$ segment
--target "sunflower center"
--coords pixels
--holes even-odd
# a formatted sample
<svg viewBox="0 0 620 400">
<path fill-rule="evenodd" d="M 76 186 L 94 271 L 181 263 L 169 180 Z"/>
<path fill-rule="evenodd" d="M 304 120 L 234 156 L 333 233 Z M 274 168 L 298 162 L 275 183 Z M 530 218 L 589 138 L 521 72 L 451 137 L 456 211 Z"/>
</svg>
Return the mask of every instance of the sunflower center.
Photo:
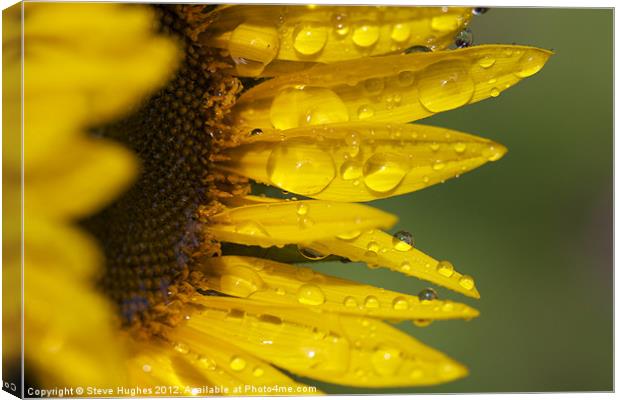
<svg viewBox="0 0 620 400">
<path fill-rule="evenodd" d="M 221 192 L 209 177 L 209 166 L 217 138 L 225 137 L 226 126 L 222 121 L 241 87 L 237 80 L 224 72 L 225 67 L 209 50 L 192 41 L 187 34 L 191 28 L 182 15 L 193 15 L 203 10 L 195 6 L 158 6 L 162 32 L 178 37 L 184 49 L 185 56 L 181 66 L 166 87 L 154 94 L 128 118 L 95 130 L 103 137 L 118 140 L 134 151 L 141 162 L 141 174 L 131 189 L 113 204 L 85 222 L 85 226 L 99 239 L 106 257 L 106 270 L 100 282 L 101 289 L 118 305 L 123 322 L 127 325 L 152 334 L 179 320 L 183 301 L 196 290 L 191 278 L 199 279 L 191 269 L 191 264 L 198 256 L 211 255 L 219 251 L 218 244 L 210 241 L 204 228 L 206 211 L 217 203 L 215 192 Z"/>
</svg>

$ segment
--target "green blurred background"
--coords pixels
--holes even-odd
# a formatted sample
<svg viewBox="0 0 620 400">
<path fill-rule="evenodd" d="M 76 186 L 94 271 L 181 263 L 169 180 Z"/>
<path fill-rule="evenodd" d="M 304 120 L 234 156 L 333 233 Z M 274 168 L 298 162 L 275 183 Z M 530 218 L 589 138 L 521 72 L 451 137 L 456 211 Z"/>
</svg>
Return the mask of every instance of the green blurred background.
<svg viewBox="0 0 620 400">
<path fill-rule="evenodd" d="M 404 322 L 397 326 L 469 366 L 472 374 L 463 380 L 429 388 L 404 388 L 391 391 L 358 389 L 315 383 L 329 393 L 561 391 L 608 391 L 613 389 L 612 240 L 612 122 L 613 12 L 609 9 L 492 8 L 487 14 L 473 18 L 471 26 L 476 44 L 515 43 L 548 48 L 557 52 L 541 72 L 495 98 L 429 118 L 422 122 L 486 136 L 506 145 L 510 152 L 501 160 L 447 183 L 397 198 L 378 201 L 373 204 L 401 216 L 394 230 L 405 229 L 412 231 L 418 248 L 437 258 L 451 260 L 458 269 L 475 277 L 483 299 L 475 301 L 442 289 L 438 294 L 476 306 L 482 316 L 470 322 L 455 321 L 437 322 L 423 329 Z M 329 263 L 316 266 L 317 270 L 413 294 L 428 285 L 386 270 L 370 270 L 358 264 Z"/>
</svg>

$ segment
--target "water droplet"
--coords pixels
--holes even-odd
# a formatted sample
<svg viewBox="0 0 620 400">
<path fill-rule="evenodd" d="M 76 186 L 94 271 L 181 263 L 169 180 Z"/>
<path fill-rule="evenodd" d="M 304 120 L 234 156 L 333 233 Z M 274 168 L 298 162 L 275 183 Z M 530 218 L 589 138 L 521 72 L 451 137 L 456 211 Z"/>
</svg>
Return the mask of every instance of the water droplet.
<svg viewBox="0 0 620 400">
<path fill-rule="evenodd" d="M 364 81 L 364 87 L 368 93 L 368 94 L 373 95 L 377 95 L 381 93 L 381 92 L 384 88 L 384 83 L 383 79 L 377 78 L 371 78 Z"/>
<path fill-rule="evenodd" d="M 418 320 L 414 320 L 413 323 L 416 326 L 421 327 L 425 327 L 429 326 L 432 322 L 432 320 L 430 319 L 416 319 Z"/>
<path fill-rule="evenodd" d="M 403 297 L 396 297 L 393 301 L 392 305 L 395 311 L 396 310 L 405 310 L 409 309 L 410 305 L 408 301 Z"/>
<path fill-rule="evenodd" d="M 267 162 L 267 173 L 272 183 L 280 188 L 302 195 L 316 194 L 328 186 L 335 176 L 335 167 L 331 155 L 316 145 L 299 141 L 290 141 L 280 143 L 273 149 Z"/>
<path fill-rule="evenodd" d="M 445 168 L 445 166 L 446 166 L 444 162 L 440 160 L 436 160 L 433 164 L 432 166 L 433 170 L 438 171 L 439 171 Z"/>
<path fill-rule="evenodd" d="M 338 239 L 345 240 L 352 240 L 360 236 L 362 231 L 356 230 L 353 231 L 347 232 L 339 234 L 336 236 Z"/>
<path fill-rule="evenodd" d="M 333 15 L 332 20 L 333 25 L 335 30 L 335 33 L 339 36 L 345 36 L 349 33 L 349 28 L 347 24 L 347 15 L 344 13 L 337 13 Z"/>
<path fill-rule="evenodd" d="M 410 71 L 401 71 L 398 75 L 398 84 L 403 87 L 407 87 L 411 85 L 413 83 L 414 79 L 414 73 Z"/>
<path fill-rule="evenodd" d="M 500 92 L 498 88 L 495 87 L 491 89 L 490 92 L 491 97 L 498 97 L 500 94 Z"/>
<path fill-rule="evenodd" d="M 458 15 L 452 14 L 446 14 L 442 15 L 436 16 L 431 20 L 431 28 L 437 31 L 455 31 L 459 26 L 460 20 Z"/>
<path fill-rule="evenodd" d="M 442 311 L 447 312 L 452 312 L 454 309 L 454 305 L 452 302 L 448 301 L 446 301 L 442 306 Z"/>
<path fill-rule="evenodd" d="M 299 303 L 307 305 L 322 305 L 325 301 L 325 296 L 322 290 L 318 286 L 310 284 L 305 284 L 300 287 L 297 294 L 297 298 Z"/>
<path fill-rule="evenodd" d="M 441 261 L 437 264 L 436 269 L 439 274 L 448 278 L 452 276 L 454 273 L 454 268 L 452 264 L 448 261 Z"/>
<path fill-rule="evenodd" d="M 364 23 L 354 29 L 352 37 L 353 42 L 358 46 L 363 47 L 369 47 L 373 45 L 378 41 L 379 37 L 379 30 L 378 26 L 370 23 Z"/>
<path fill-rule="evenodd" d="M 357 113 L 360 120 L 362 120 L 370 118 L 374 116 L 374 112 L 373 108 L 368 105 L 361 105 L 358 109 Z"/>
<path fill-rule="evenodd" d="M 390 346 L 379 346 L 373 353 L 371 357 L 371 362 L 374 369 L 380 376 L 391 376 L 395 375 L 402 364 L 403 360 L 398 349 Z"/>
<path fill-rule="evenodd" d="M 437 152 L 440 148 L 440 144 L 436 143 L 438 142 L 434 142 L 429 145 L 430 149 L 434 152 Z"/>
<path fill-rule="evenodd" d="M 234 371 L 238 372 L 244 370 L 247 364 L 247 362 L 242 358 L 238 356 L 235 356 L 231 358 L 230 364 L 230 368 Z"/>
<path fill-rule="evenodd" d="M 471 100 L 474 89 L 474 83 L 463 62 L 454 60 L 444 60 L 433 64 L 425 68 L 420 74 L 418 79 L 419 99 L 420 103 L 427 109 L 432 112 L 440 112 L 456 108 L 466 104 Z"/>
<path fill-rule="evenodd" d="M 282 296 L 286 294 L 286 292 L 283 288 L 279 287 L 275 289 L 276 294 Z"/>
<path fill-rule="evenodd" d="M 302 202 L 297 205 L 297 215 L 301 215 L 299 216 L 306 215 L 308 212 L 308 208 L 309 208 L 307 204 Z"/>
<path fill-rule="evenodd" d="M 319 53 L 325 46 L 327 41 L 328 35 L 327 29 L 325 27 L 317 26 L 309 26 L 307 25 L 298 27 L 293 34 L 294 38 L 293 46 L 296 51 L 303 55 L 309 56 Z"/>
<path fill-rule="evenodd" d="M 198 361 L 198 365 L 202 368 L 209 370 L 214 370 L 216 369 L 216 365 L 215 361 L 205 356 L 200 356 L 197 361 Z"/>
<path fill-rule="evenodd" d="M 314 272 L 311 268 L 305 267 L 298 267 L 296 271 L 296 275 L 299 280 L 303 281 L 307 281 L 311 280 L 314 276 Z"/>
<path fill-rule="evenodd" d="M 254 377 L 260 377 L 264 375 L 264 371 L 263 369 L 259 367 L 255 367 L 252 373 Z"/>
<path fill-rule="evenodd" d="M 320 252 L 316 250 L 299 245 L 298 246 L 298 252 L 304 257 L 310 260 L 316 261 L 319 260 L 326 258 L 328 255 L 323 254 Z"/>
<path fill-rule="evenodd" d="M 425 288 L 418 293 L 418 297 L 421 301 L 426 300 L 434 300 L 438 298 L 437 292 L 434 289 L 430 288 Z"/>
<path fill-rule="evenodd" d="M 182 354 L 188 354 L 190 349 L 189 350 L 189 346 L 186 343 L 182 342 L 177 342 L 174 346 L 175 351 L 176 351 Z"/>
<path fill-rule="evenodd" d="M 400 271 L 404 273 L 407 273 L 411 271 L 411 265 L 408 261 L 404 261 L 400 266 Z"/>
<path fill-rule="evenodd" d="M 246 235 L 268 237 L 269 235 L 267 231 L 258 223 L 253 221 L 243 221 L 235 225 L 235 232 Z"/>
<path fill-rule="evenodd" d="M 349 118 L 348 108 L 339 96 L 333 91 L 327 88 L 307 87 L 294 87 L 281 90 L 276 96 L 273 101 L 270 110 L 270 118 L 271 122 L 276 129 L 283 130 L 290 129 L 302 126 L 309 126 L 340 122 L 347 122 Z"/>
<path fill-rule="evenodd" d="M 454 151 L 459 154 L 465 153 L 467 146 L 465 143 L 461 142 L 458 142 L 453 145 L 453 147 Z"/>
<path fill-rule="evenodd" d="M 256 128 L 257 129 L 253 129 L 250 134 L 252 136 L 257 136 L 262 134 L 264 132 L 260 129 Z"/>
<path fill-rule="evenodd" d="M 393 245 L 396 250 L 403 251 L 409 251 L 414 245 L 414 240 L 413 236 L 410 232 L 402 230 L 397 232 L 393 235 Z"/>
<path fill-rule="evenodd" d="M 497 82 L 497 79 L 493 78 L 489 79 L 488 83 L 491 84 L 493 84 Z"/>
<path fill-rule="evenodd" d="M 374 191 L 383 193 L 395 189 L 405 177 L 410 168 L 408 159 L 402 155 L 391 153 L 376 153 L 367 159 L 363 167 L 364 182 L 368 188 Z"/>
<path fill-rule="evenodd" d="M 465 289 L 468 290 L 472 290 L 474 287 L 474 281 L 472 277 L 467 275 L 463 275 L 459 280 L 459 285 Z"/>
<path fill-rule="evenodd" d="M 345 307 L 355 308 L 359 306 L 358 302 L 357 301 L 354 297 L 348 296 L 344 299 L 343 303 Z"/>
<path fill-rule="evenodd" d="M 470 47 L 473 43 L 473 34 L 472 32 L 468 27 L 457 34 L 455 38 L 455 43 L 456 47 L 461 48 Z"/>
<path fill-rule="evenodd" d="M 405 23 L 398 23 L 393 26 L 391 34 L 391 39 L 399 43 L 406 42 L 409 38 L 411 34 L 411 28 L 409 24 Z"/>
<path fill-rule="evenodd" d="M 421 53 L 432 52 L 432 51 L 433 50 L 428 47 L 420 45 L 415 45 L 417 46 L 412 46 L 408 48 L 405 50 L 405 54 L 417 53 Z"/>
<path fill-rule="evenodd" d="M 474 15 L 481 15 L 486 13 L 489 9 L 490 8 L 479 7 L 475 7 L 477 8 L 473 8 L 472 13 Z"/>
<path fill-rule="evenodd" d="M 351 180 L 356 179 L 362 176 L 362 166 L 359 162 L 355 161 L 347 161 L 342 164 L 340 170 L 340 174 L 343 180 Z"/>
<path fill-rule="evenodd" d="M 499 160 L 504 155 L 505 151 L 506 150 L 502 147 L 497 147 L 493 145 L 490 145 L 490 146 L 482 151 L 483 156 L 484 156 L 491 162 Z"/>
<path fill-rule="evenodd" d="M 367 296 L 364 301 L 364 306 L 369 309 L 376 309 L 380 307 L 380 304 L 378 299 L 374 296 Z"/>
<path fill-rule="evenodd" d="M 148 373 L 149 373 L 153 370 L 152 369 L 151 365 L 147 364 L 144 364 L 142 367 L 143 372 Z"/>
<path fill-rule="evenodd" d="M 483 68 L 489 68 L 495 64 L 496 60 L 494 57 L 489 56 L 485 56 L 478 61 L 478 64 Z"/>
<path fill-rule="evenodd" d="M 367 245 L 367 249 L 368 251 L 376 254 L 379 250 L 380 247 L 379 247 L 378 243 L 374 241 L 370 241 Z"/>
<path fill-rule="evenodd" d="M 546 57 L 542 52 L 532 50 L 525 52 L 519 61 L 519 70 L 514 74 L 520 78 L 525 78 L 533 75 L 539 71 L 543 67 L 546 60 Z"/>
<path fill-rule="evenodd" d="M 262 285 L 263 287 L 263 282 L 259 275 L 251 269 L 243 267 L 233 269 L 235 274 L 225 274 L 220 277 L 220 290 L 227 294 L 231 294 L 240 297 L 247 297 L 259 290 Z"/>
</svg>

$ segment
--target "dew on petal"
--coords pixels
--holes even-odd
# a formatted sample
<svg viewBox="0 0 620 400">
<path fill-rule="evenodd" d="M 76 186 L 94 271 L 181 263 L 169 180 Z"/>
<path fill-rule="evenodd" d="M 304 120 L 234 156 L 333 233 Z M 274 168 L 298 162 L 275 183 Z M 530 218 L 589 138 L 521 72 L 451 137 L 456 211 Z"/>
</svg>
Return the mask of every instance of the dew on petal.
<svg viewBox="0 0 620 400">
<path fill-rule="evenodd" d="M 463 62 L 456 60 L 444 60 L 433 64 L 425 68 L 420 74 L 418 79 L 419 97 L 420 103 L 427 109 L 432 112 L 440 112 L 456 108 L 466 104 L 471 100 L 474 90 L 474 83 Z"/>
<path fill-rule="evenodd" d="M 305 284 L 300 287 L 297 293 L 297 299 L 299 303 L 307 305 L 312 305 L 314 306 L 323 304 L 325 301 L 325 295 L 321 289 L 318 286 L 310 284 Z"/>
<path fill-rule="evenodd" d="M 369 189 L 378 192 L 387 192 L 396 188 L 401 182 L 409 171 L 410 167 L 408 159 L 401 155 L 393 153 L 375 153 L 366 161 L 363 168 L 364 182 Z"/>
<path fill-rule="evenodd" d="M 316 26 L 300 26 L 295 30 L 294 35 L 293 47 L 296 51 L 305 56 L 309 56 L 314 55 L 321 51 L 325 46 L 327 42 L 328 34 L 326 27 Z"/>
</svg>

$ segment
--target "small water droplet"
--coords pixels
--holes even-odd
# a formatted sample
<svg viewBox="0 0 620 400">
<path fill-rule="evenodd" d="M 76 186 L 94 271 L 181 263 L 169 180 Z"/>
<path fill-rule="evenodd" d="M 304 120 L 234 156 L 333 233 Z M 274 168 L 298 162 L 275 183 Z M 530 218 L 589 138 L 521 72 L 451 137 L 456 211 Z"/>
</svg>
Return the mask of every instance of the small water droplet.
<svg viewBox="0 0 620 400">
<path fill-rule="evenodd" d="M 465 289 L 468 290 L 472 290 L 474 287 L 474 281 L 472 277 L 467 275 L 463 275 L 459 280 L 459 285 Z"/>
<path fill-rule="evenodd" d="M 411 271 L 411 265 L 408 261 L 404 261 L 400 266 L 400 271 L 404 273 L 407 273 Z"/>
<path fill-rule="evenodd" d="M 343 303 L 345 307 L 356 308 L 359 306 L 359 305 L 357 301 L 354 297 L 350 296 L 346 296 L 343 302 Z"/>
<path fill-rule="evenodd" d="M 401 251 L 409 251 L 414 245 L 414 238 L 411 233 L 407 231 L 402 230 L 397 232 L 393 235 L 393 245 L 396 250 Z"/>
<path fill-rule="evenodd" d="M 456 47 L 461 48 L 470 47 L 473 43 L 473 34 L 472 32 L 468 27 L 457 34 L 455 38 L 455 43 Z"/>
<path fill-rule="evenodd" d="M 325 296 L 322 290 L 318 286 L 310 284 L 305 284 L 300 287 L 297 294 L 297 298 L 299 303 L 307 305 L 312 305 L 314 306 L 323 304 L 325 301 Z"/>
<path fill-rule="evenodd" d="M 428 47 L 420 45 L 415 45 L 417 46 L 412 46 L 408 48 L 405 50 L 405 54 L 419 53 L 423 53 L 432 52 L 432 49 Z"/>
<path fill-rule="evenodd" d="M 419 102 L 427 109 L 432 112 L 440 112 L 456 108 L 466 104 L 471 100 L 474 90 L 474 83 L 463 62 L 452 60 L 444 60 L 433 64 L 425 68 L 420 74 L 418 78 Z"/>
<path fill-rule="evenodd" d="M 448 301 L 446 301 L 442 306 L 442 311 L 446 312 L 450 312 L 454 310 L 454 305 L 452 302 Z"/>
<path fill-rule="evenodd" d="M 437 264 L 436 269 L 439 274 L 448 278 L 452 276 L 454 273 L 454 268 L 452 264 L 448 261 L 441 261 Z"/>
<path fill-rule="evenodd" d="M 310 260 L 316 261 L 319 260 L 326 258 L 328 255 L 323 254 L 320 252 L 316 250 L 300 245 L 298 245 L 298 252 L 304 257 Z"/>
<path fill-rule="evenodd" d="M 542 53 L 534 50 L 530 50 L 525 52 L 519 60 L 519 70 L 514 74 L 520 78 L 525 78 L 533 75 L 539 71 L 544 65 L 546 60 L 546 56 Z"/>
<path fill-rule="evenodd" d="M 264 375 L 264 371 L 263 369 L 259 367 L 255 367 L 252 372 L 253 376 L 258 378 Z"/>
<path fill-rule="evenodd" d="M 411 71 L 401 71 L 398 75 L 398 84 L 402 87 L 407 87 L 409 86 L 413 83 L 414 79 L 414 73 Z"/>
<path fill-rule="evenodd" d="M 346 161 L 341 165 L 340 172 L 342 179 L 347 180 L 351 180 L 356 179 L 361 177 L 363 173 L 363 166 L 359 162 L 355 161 Z"/>
<path fill-rule="evenodd" d="M 151 365 L 147 364 L 144 364 L 142 367 L 143 372 L 148 373 L 149 373 L 153 370 L 152 369 Z"/>
<path fill-rule="evenodd" d="M 373 115 L 374 117 L 374 110 L 371 106 L 367 105 L 362 105 L 358 108 L 357 112 L 358 118 L 361 120 L 367 119 L 372 117 Z"/>
<path fill-rule="evenodd" d="M 500 93 L 499 89 L 494 87 L 494 88 L 491 89 L 490 92 L 491 97 L 497 97 L 501 94 Z"/>
<path fill-rule="evenodd" d="M 371 296 L 367 296 L 364 301 L 364 307 L 370 309 L 378 309 L 380 306 L 379 300 L 374 296 L 370 295 Z"/>
<path fill-rule="evenodd" d="M 333 15 L 332 20 L 335 32 L 337 35 L 343 37 L 347 35 L 349 31 L 349 28 L 347 22 L 347 15 L 344 13 L 337 13 Z"/>
<path fill-rule="evenodd" d="M 434 289 L 430 288 L 425 288 L 418 293 L 418 297 L 421 301 L 426 300 L 434 300 L 438 298 L 437 292 Z"/>
<path fill-rule="evenodd" d="M 436 152 L 440 149 L 440 144 L 436 143 L 438 142 L 434 142 L 429 145 L 431 151 Z"/>
<path fill-rule="evenodd" d="M 294 38 L 293 46 L 296 51 L 307 56 L 316 54 L 324 48 L 326 44 L 328 36 L 327 30 L 325 27 L 317 26 L 306 26 L 308 25 L 298 27 L 293 34 Z"/>
<path fill-rule="evenodd" d="M 182 354 L 188 354 L 190 349 L 188 345 L 186 343 L 182 342 L 177 342 L 174 346 L 175 351 L 176 351 Z"/>
<path fill-rule="evenodd" d="M 363 23 L 355 28 L 353 32 L 352 39 L 355 44 L 360 47 L 369 47 L 373 45 L 378 41 L 379 37 L 379 30 L 378 26 L 371 23 Z"/>
<path fill-rule="evenodd" d="M 296 275 L 299 280 L 304 281 L 308 281 L 312 279 L 315 275 L 314 271 L 310 268 L 306 267 L 298 267 L 296 271 Z"/>
<path fill-rule="evenodd" d="M 495 64 L 496 60 L 494 57 L 488 56 L 483 56 L 478 62 L 479 65 L 483 68 L 489 68 Z"/>
<path fill-rule="evenodd" d="M 374 369 L 379 376 L 391 376 L 395 375 L 402 364 L 403 360 L 400 352 L 398 349 L 391 346 L 379 346 L 373 353 L 371 357 L 371 362 Z"/>
<path fill-rule="evenodd" d="M 425 327 L 429 326 L 432 322 L 432 320 L 430 319 L 416 319 L 418 320 L 414 320 L 413 323 L 416 326 L 421 327 Z"/>
<path fill-rule="evenodd" d="M 308 212 L 308 208 L 309 208 L 307 204 L 302 202 L 297 205 L 297 215 L 301 215 L 299 216 L 306 215 Z"/>
<path fill-rule="evenodd" d="M 400 311 L 409 309 L 410 305 L 407 299 L 403 297 L 396 297 L 393 301 L 392 305 L 395 311 L 396 310 L 400 310 Z"/>
<path fill-rule="evenodd" d="M 250 135 L 253 136 L 261 135 L 264 132 L 261 129 L 257 128 L 251 131 Z"/>
<path fill-rule="evenodd" d="M 205 356 L 200 356 L 197 360 L 199 366 L 202 368 L 209 370 L 214 370 L 216 369 L 216 365 L 215 361 Z"/>
<path fill-rule="evenodd" d="M 458 142 L 453 145 L 453 147 L 454 151 L 459 154 L 465 153 L 467 146 L 465 143 L 461 142 Z"/>
<path fill-rule="evenodd" d="M 253 221 L 243 221 L 235 225 L 235 232 L 238 233 L 253 236 L 259 236 L 268 237 L 269 235 L 267 231 L 259 224 Z"/>
<path fill-rule="evenodd" d="M 238 372 L 244 370 L 247 364 L 247 362 L 242 358 L 238 356 L 235 356 L 231 358 L 230 364 L 230 368 L 234 371 Z"/>
<path fill-rule="evenodd" d="M 275 289 L 276 294 L 282 296 L 286 294 L 286 292 L 283 288 L 279 287 Z"/>
<path fill-rule="evenodd" d="M 391 39 L 396 42 L 401 43 L 406 42 L 409 38 L 411 34 L 411 28 L 410 24 L 404 23 L 398 23 L 393 26 L 391 34 Z"/>
<path fill-rule="evenodd" d="M 345 240 L 352 240 L 360 236 L 361 235 L 361 231 L 357 230 L 354 230 L 352 231 L 339 234 L 336 236 L 338 239 Z"/>
<path fill-rule="evenodd" d="M 473 8 L 472 13 L 474 15 L 481 15 L 486 13 L 489 9 L 490 8 L 479 7 L 475 7 L 477 8 Z"/>
<path fill-rule="evenodd" d="M 315 144 L 306 143 L 299 141 L 290 141 L 277 144 L 270 154 L 267 163 L 267 174 L 273 184 L 281 188 L 298 194 L 305 195 L 315 194 L 323 190 L 335 178 L 335 169 L 334 162 L 330 154 Z"/>
<path fill-rule="evenodd" d="M 445 168 L 445 166 L 446 166 L 444 162 L 440 160 L 436 160 L 433 164 L 432 168 L 436 171 L 439 171 Z"/>
<path fill-rule="evenodd" d="M 395 189 L 405 177 L 410 168 L 409 161 L 405 156 L 393 153 L 376 153 L 367 159 L 363 167 L 364 182 L 368 188 L 374 191 L 384 193 Z"/>
<path fill-rule="evenodd" d="M 367 250 L 370 252 L 375 253 L 374 256 L 378 252 L 380 247 L 379 247 L 378 243 L 374 241 L 370 241 L 367 245 Z"/>
</svg>

